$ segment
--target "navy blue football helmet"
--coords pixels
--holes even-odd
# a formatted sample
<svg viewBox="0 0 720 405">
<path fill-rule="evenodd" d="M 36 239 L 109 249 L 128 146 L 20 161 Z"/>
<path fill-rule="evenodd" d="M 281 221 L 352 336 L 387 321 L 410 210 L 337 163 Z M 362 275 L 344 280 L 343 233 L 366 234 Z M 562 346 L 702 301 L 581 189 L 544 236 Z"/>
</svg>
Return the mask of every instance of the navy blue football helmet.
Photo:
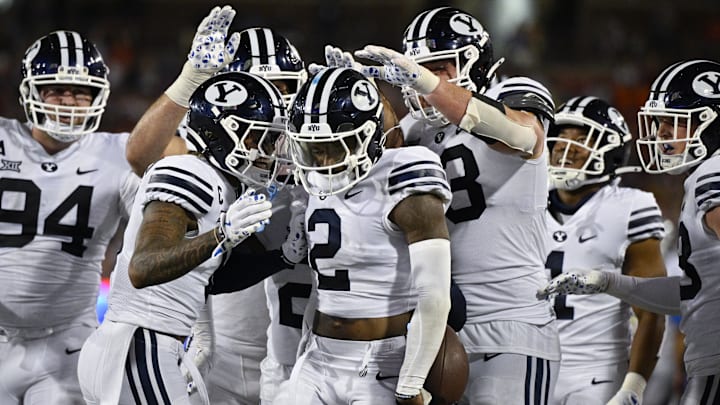
<svg viewBox="0 0 720 405">
<path fill-rule="evenodd" d="M 288 123 L 288 137 L 290 141 L 290 149 L 295 165 L 295 176 L 310 194 L 321 196 L 336 194 L 347 190 L 366 177 L 372 166 L 382 154 L 385 138 L 383 127 L 383 106 L 378 89 L 359 72 L 346 68 L 327 68 L 318 72 L 302 86 L 290 108 Z"/>
<path fill-rule="evenodd" d="M 451 60 L 456 68 L 458 76 L 450 81 L 459 86 L 475 92 L 483 93 L 488 87 L 495 74 L 495 70 L 502 64 L 503 60 L 494 61 L 490 36 L 478 20 L 468 13 L 453 7 L 441 7 L 421 12 L 406 28 L 403 39 L 403 53 L 420 64 L 442 60 Z M 415 118 L 433 122 L 442 118 L 432 107 L 422 108 L 416 92 L 406 87 L 403 91 L 405 102 Z"/>
<path fill-rule="evenodd" d="M 93 43 L 79 33 L 65 30 L 53 32 L 37 40 L 26 50 L 22 63 L 21 70 L 23 78 L 19 86 L 20 102 L 24 109 L 28 120 L 54 138 L 62 142 L 73 142 L 81 136 L 96 131 L 104 112 L 110 91 L 108 77 L 109 70 Z M 90 88 L 93 98 L 90 106 L 61 106 L 44 102 L 40 94 L 43 86 L 81 86 Z"/>
<path fill-rule="evenodd" d="M 297 50 L 286 38 L 269 28 L 250 28 L 240 32 L 240 40 L 234 60 L 224 69 L 228 71 L 241 71 L 259 75 L 271 81 L 285 81 L 288 86 L 288 93 L 283 95 L 284 102 L 288 105 L 307 78 L 307 73 L 303 62 Z"/>
<path fill-rule="evenodd" d="M 556 188 L 572 190 L 585 185 L 607 182 L 617 174 L 617 170 L 626 165 L 629 153 L 627 146 L 632 139 L 627 123 L 619 110 L 603 100 L 593 96 L 579 96 L 570 99 L 558 108 L 548 132 L 547 145 L 552 154 L 549 164 L 550 180 Z M 559 137 L 559 133 L 566 127 L 578 127 L 584 129 L 585 135 L 580 140 Z M 587 158 L 581 167 L 572 167 L 578 162 L 572 162 L 576 155 L 570 151 L 573 147 L 587 153 Z"/>
<path fill-rule="evenodd" d="M 690 60 L 676 63 L 665 69 L 652 84 L 648 98 L 638 114 L 639 136 L 637 143 L 639 158 L 644 170 L 649 173 L 663 173 L 678 174 L 686 171 L 716 153 L 720 147 L 720 121 L 717 116 L 720 112 L 720 63 L 708 60 Z M 664 121 L 669 124 L 661 126 Z"/>
<path fill-rule="evenodd" d="M 287 174 L 289 159 L 284 159 L 278 155 L 278 145 L 282 143 L 286 120 L 286 112 L 280 93 L 270 82 L 258 76 L 242 72 L 227 72 L 213 76 L 198 87 L 191 96 L 189 110 L 187 117 L 187 139 L 197 151 L 205 156 L 212 165 L 247 184 L 267 187 L 277 183 L 277 177 L 282 174 Z"/>
</svg>

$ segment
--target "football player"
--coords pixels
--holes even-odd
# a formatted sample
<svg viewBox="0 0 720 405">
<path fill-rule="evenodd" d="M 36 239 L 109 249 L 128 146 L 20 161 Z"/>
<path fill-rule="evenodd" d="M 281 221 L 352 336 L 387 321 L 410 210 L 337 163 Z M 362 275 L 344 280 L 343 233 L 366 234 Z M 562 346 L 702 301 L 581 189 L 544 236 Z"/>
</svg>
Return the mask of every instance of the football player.
<svg viewBox="0 0 720 405">
<path fill-rule="evenodd" d="M 255 194 L 251 188 L 238 198 L 240 182 L 246 180 L 246 167 L 261 159 L 269 165 L 276 140 L 284 133 L 285 108 L 278 90 L 264 79 L 246 73 L 232 72 L 212 77 L 200 86 L 192 96 L 188 122 L 188 134 L 199 152 L 163 158 L 148 169 L 141 182 L 124 237 L 124 250 L 118 255 L 104 323 L 84 344 L 80 357 L 78 373 L 87 403 L 116 403 L 125 404 L 156 403 L 190 404 L 187 382 L 180 367 L 181 363 L 188 370 L 204 404 L 210 403 L 195 364 L 184 356 L 183 345 L 205 301 L 206 293 L 216 294 L 234 291 L 253 285 L 269 274 L 266 270 L 286 268 L 292 259 L 278 250 L 260 259 L 236 255 L 233 249 L 253 233 L 263 229 L 271 215 L 271 204 L 263 194 Z M 248 149 L 248 138 L 255 147 Z M 303 242 L 288 240 L 287 245 Z"/>
<path fill-rule="evenodd" d="M 494 60 L 489 35 L 475 17 L 455 8 L 441 7 L 420 13 L 406 29 L 403 41 L 404 54 L 370 44 L 354 55 L 381 62 L 381 66 L 366 66 L 365 73 L 401 87 L 410 113 L 400 121 L 407 144 L 423 144 L 438 154 L 448 175 L 454 198 L 446 214 L 452 243 L 452 275 L 467 301 L 467 322 L 459 334 L 469 356 L 471 370 L 465 398 L 470 404 L 525 403 L 543 403 L 554 385 L 560 358 L 558 335 L 550 303 L 535 300 L 535 289 L 546 284 L 544 263 L 549 251 L 545 213 L 547 198 L 547 155 L 544 151 L 546 126 L 552 120 L 554 107 L 549 91 L 538 82 L 527 78 L 510 78 L 488 89 L 501 60 Z"/>
<path fill-rule="evenodd" d="M 124 158 L 128 133 L 97 132 L 109 96 L 108 68 L 93 43 L 78 32 L 59 30 L 37 39 L 26 51 L 21 66 L 20 100 L 29 122 L 24 123 L 8 118 L 0 118 L 0 264 L 0 398 L 1 404 L 83 404 L 76 372 L 80 347 L 97 326 L 95 307 L 100 284 L 101 266 L 109 241 L 116 231 L 121 219 L 127 217 L 139 181 Z"/>
<path fill-rule="evenodd" d="M 661 249 L 664 227 L 660 210 L 652 194 L 637 189 L 619 186 L 619 174 L 627 172 L 626 163 L 632 136 L 623 117 L 616 108 L 596 97 L 581 96 L 569 99 L 556 111 L 554 124 L 550 128 L 547 143 L 550 152 L 549 171 L 552 188 L 549 196 L 547 237 L 552 246 L 546 265 L 552 277 L 570 269 L 591 268 L 642 277 L 661 277 L 666 275 Z M 637 326 L 630 346 L 630 307 L 613 296 L 594 296 L 559 296 L 553 301 L 560 335 L 562 356 L 558 381 L 551 403 L 559 405 L 578 404 L 618 405 L 642 402 L 644 388 L 654 368 L 663 334 L 664 317 L 633 307 L 637 319 Z"/>
<path fill-rule="evenodd" d="M 206 309 L 203 316 L 193 328 L 193 338 L 189 351 L 201 371 L 207 373 L 206 381 L 210 400 L 214 403 L 237 404 L 257 404 L 262 396 L 264 403 L 271 403 L 276 387 L 288 377 L 295 360 L 305 302 L 310 292 L 311 275 L 306 264 L 298 264 L 294 269 L 275 274 L 262 283 L 241 291 L 211 297 L 212 309 Z M 225 42 L 235 11 L 229 7 L 214 9 L 198 28 L 191 50 L 190 59 L 173 85 L 146 112 L 135 127 L 130 143 L 133 153 L 127 157 L 135 163 L 136 171 L 141 174 L 150 162 L 157 159 L 165 144 L 174 145 L 180 138 L 172 136 L 177 130 L 185 134 L 187 122 L 180 123 L 186 115 L 188 102 L 178 88 L 192 91 L 203 78 L 222 71 L 239 71 L 251 73 L 269 79 L 281 93 L 284 100 L 292 98 L 306 78 L 304 64 L 297 50 L 286 38 L 269 28 L 250 28 L 233 35 Z M 300 211 L 292 215 L 290 209 L 294 199 L 301 203 L 306 197 L 299 186 L 293 192 L 289 186 L 273 195 L 273 220 L 257 238 L 256 249 L 277 249 L 285 239 L 291 217 L 303 218 Z M 253 164 L 247 166 L 242 182 L 262 190 L 275 178 L 268 167 Z M 225 49 L 226 53 L 222 60 L 196 65 L 191 52 L 204 47 L 205 39 L 210 37 L 215 40 L 218 49 Z M 188 144 L 190 149 L 197 150 L 190 137 Z M 186 152 L 185 145 L 180 145 L 175 151 Z M 268 307 L 256 304 L 268 300 Z M 264 381 L 261 386 L 261 367 Z"/>
<path fill-rule="evenodd" d="M 720 145 L 720 63 L 707 60 L 687 60 L 670 65 L 656 79 L 651 87 L 648 99 L 638 113 L 639 125 L 638 153 L 644 170 L 649 173 L 689 174 L 684 183 L 684 195 L 678 227 L 679 265 L 684 273 L 683 277 L 640 278 L 597 270 L 568 272 L 558 276 L 539 292 L 539 297 L 555 294 L 587 294 L 605 292 L 641 308 L 658 313 L 681 315 L 680 329 L 685 335 L 684 361 L 688 379 L 681 401 L 681 405 L 714 404 L 720 400 L 720 348 L 717 343 L 720 338 L 720 297 L 715 286 L 718 281 L 717 263 L 720 259 L 720 197 L 720 159 L 717 155 Z"/>
<path fill-rule="evenodd" d="M 257 405 L 262 399 L 262 404 L 271 405 L 280 384 L 288 379 L 296 358 L 296 354 L 302 331 L 303 317 L 311 290 L 312 275 L 307 263 L 301 263 L 270 276 L 262 283 L 242 291 L 213 297 L 213 315 L 216 351 L 213 357 L 213 366 L 207 379 L 210 398 L 213 403 Z M 265 78 L 272 82 L 282 95 L 284 101 L 289 103 L 307 78 L 303 61 L 295 47 L 284 37 L 272 29 L 256 27 L 241 31 L 238 49 L 233 60 L 224 70 L 248 72 Z M 304 201 L 308 198 L 301 187 L 286 186 L 273 195 L 273 222 L 260 234 L 256 235 L 262 249 L 277 249 L 285 239 L 291 217 L 297 215 L 304 217 Z M 257 304 L 267 301 L 267 306 Z"/>
<path fill-rule="evenodd" d="M 449 307 L 450 249 L 443 212 L 452 198 L 439 158 L 423 146 L 384 150 L 383 107 L 378 89 L 358 71 L 346 68 L 328 68 L 318 71 L 301 89 L 290 108 L 288 131 L 296 176 L 310 195 L 306 216 L 310 265 L 317 273 L 317 292 L 318 306 L 305 352 L 296 363 L 289 380 L 275 399 L 275 403 L 300 404 L 335 403 L 421 404 L 430 398 L 421 389 L 443 339 Z"/>
</svg>

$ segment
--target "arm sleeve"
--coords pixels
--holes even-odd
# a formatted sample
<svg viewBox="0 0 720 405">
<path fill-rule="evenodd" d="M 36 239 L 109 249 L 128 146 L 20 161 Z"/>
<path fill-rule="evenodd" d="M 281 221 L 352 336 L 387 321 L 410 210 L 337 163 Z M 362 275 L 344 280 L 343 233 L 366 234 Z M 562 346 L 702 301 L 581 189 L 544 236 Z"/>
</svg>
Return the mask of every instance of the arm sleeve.
<svg viewBox="0 0 720 405">
<path fill-rule="evenodd" d="M 410 244 L 409 249 L 413 281 L 419 301 L 408 326 L 407 340 L 404 360 L 400 371 L 396 393 L 404 395 L 417 395 L 423 386 L 428 373 L 434 361 L 445 334 L 448 313 L 450 309 L 450 298 L 448 292 L 450 288 L 450 242 L 445 239 L 429 239 Z"/>
<path fill-rule="evenodd" d="M 654 313 L 674 315 L 680 315 L 680 277 L 668 277 L 642 278 L 624 275 L 608 272 L 608 287 L 606 293 L 616 297 L 630 304 Z"/>
<path fill-rule="evenodd" d="M 259 253 L 252 253 L 240 250 L 236 247 L 233 251 L 229 259 L 212 275 L 208 289 L 208 293 L 214 295 L 239 291 L 250 287 L 270 276 L 282 270 L 294 267 L 285 260 L 280 250 L 275 250 Z"/>
</svg>

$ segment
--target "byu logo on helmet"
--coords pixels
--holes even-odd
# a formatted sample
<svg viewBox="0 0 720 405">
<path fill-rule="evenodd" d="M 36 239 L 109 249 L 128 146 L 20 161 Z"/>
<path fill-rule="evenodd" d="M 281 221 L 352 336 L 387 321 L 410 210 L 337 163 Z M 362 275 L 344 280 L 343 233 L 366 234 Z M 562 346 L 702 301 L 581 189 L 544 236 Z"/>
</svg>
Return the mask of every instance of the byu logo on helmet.
<svg viewBox="0 0 720 405">
<path fill-rule="evenodd" d="M 708 72 L 704 72 L 694 78 L 692 85 L 693 90 L 700 96 L 708 98 L 720 98 L 720 73 L 715 71 Z"/>
<path fill-rule="evenodd" d="M 208 88 L 205 93 L 205 97 L 210 103 L 222 106 L 229 106 L 240 105 L 244 103 L 248 96 L 248 91 L 241 85 L 233 81 L 225 80 L 216 83 L 209 87 Z"/>
<path fill-rule="evenodd" d="M 484 31 L 482 25 L 473 17 L 468 14 L 462 13 L 458 13 L 453 16 L 450 20 L 450 27 L 456 32 L 462 35 L 475 36 L 480 34 Z"/>
<path fill-rule="evenodd" d="M 351 92 L 351 101 L 355 107 L 362 111 L 369 111 L 375 108 L 379 101 L 379 96 L 374 86 L 366 80 L 361 80 L 354 83 Z"/>
<path fill-rule="evenodd" d="M 615 107 L 610 107 L 607 112 L 608 116 L 612 123 L 625 132 L 629 132 L 629 129 L 625 120 L 621 113 Z"/>
</svg>

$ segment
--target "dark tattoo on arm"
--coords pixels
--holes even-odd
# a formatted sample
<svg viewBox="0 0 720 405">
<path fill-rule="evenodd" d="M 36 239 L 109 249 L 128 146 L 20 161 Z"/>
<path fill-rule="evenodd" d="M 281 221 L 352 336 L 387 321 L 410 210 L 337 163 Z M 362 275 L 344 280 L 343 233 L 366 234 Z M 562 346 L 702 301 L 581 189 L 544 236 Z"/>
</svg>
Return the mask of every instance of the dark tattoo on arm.
<svg viewBox="0 0 720 405">
<path fill-rule="evenodd" d="M 203 234 L 191 239 L 185 238 L 185 233 L 197 227 L 196 220 L 180 206 L 172 203 L 154 201 L 147 205 L 144 212 L 143 222 L 138 233 L 135 248 L 129 270 L 130 278 L 134 286 L 138 288 L 164 283 L 178 278 L 187 273 L 208 259 L 217 244 L 212 230 Z"/>
</svg>

